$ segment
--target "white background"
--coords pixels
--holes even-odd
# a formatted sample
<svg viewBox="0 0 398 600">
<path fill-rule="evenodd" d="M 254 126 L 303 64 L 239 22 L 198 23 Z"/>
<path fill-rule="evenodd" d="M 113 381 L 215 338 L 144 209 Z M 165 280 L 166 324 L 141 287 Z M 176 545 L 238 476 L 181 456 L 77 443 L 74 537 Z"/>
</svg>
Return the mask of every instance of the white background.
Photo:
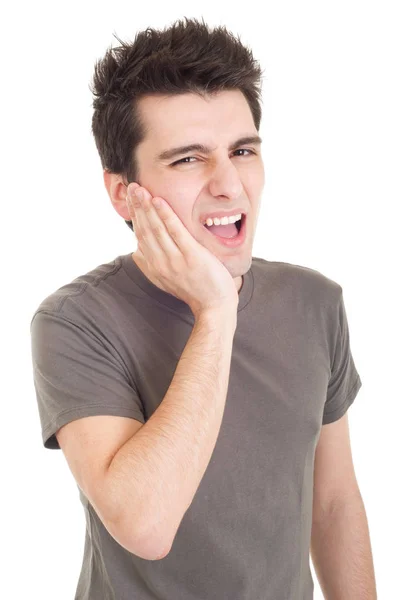
<svg viewBox="0 0 398 600">
<path fill-rule="evenodd" d="M 397 497 L 393 487 L 396 471 L 397 391 L 395 381 L 397 357 L 397 221 L 393 216 L 398 200 L 397 168 L 398 162 L 397 18 L 393 1 L 276 1 L 260 3 L 202 2 L 198 4 L 172 1 L 158 3 L 98 2 L 20 2 L 2 11 L 1 93 L 2 169 L 2 367 L 2 492 L 1 496 L 2 546 L 7 554 L 1 583 L 8 599 L 31 598 L 73 600 L 83 555 L 85 521 L 76 486 L 62 452 L 44 450 L 33 383 L 30 350 L 30 321 L 37 306 L 45 297 L 75 277 L 136 248 L 136 238 L 113 209 L 103 184 L 100 162 L 91 133 L 92 98 L 88 87 L 95 62 L 109 46 L 119 45 L 112 34 L 131 41 L 137 31 L 149 26 L 162 28 L 183 17 L 204 17 L 210 26 L 222 24 L 248 44 L 265 71 L 261 130 L 266 179 L 253 256 L 299 264 L 318 270 L 342 285 L 350 328 L 351 348 L 363 385 L 349 413 L 354 466 L 368 515 L 379 598 L 389 600 L 396 590 Z M 313 571 L 317 600 L 323 598 Z"/>
</svg>

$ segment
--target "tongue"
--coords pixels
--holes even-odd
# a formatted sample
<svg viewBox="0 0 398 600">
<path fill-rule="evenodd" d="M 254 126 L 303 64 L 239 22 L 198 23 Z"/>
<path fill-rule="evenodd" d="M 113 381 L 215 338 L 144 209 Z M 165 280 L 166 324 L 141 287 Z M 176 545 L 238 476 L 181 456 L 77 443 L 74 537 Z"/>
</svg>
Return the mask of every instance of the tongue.
<svg viewBox="0 0 398 600">
<path fill-rule="evenodd" d="M 214 234 L 220 237 L 227 238 L 231 238 L 235 237 L 238 233 L 238 229 L 234 223 L 232 223 L 225 225 L 216 225 L 206 226 L 206 228 Z"/>
</svg>

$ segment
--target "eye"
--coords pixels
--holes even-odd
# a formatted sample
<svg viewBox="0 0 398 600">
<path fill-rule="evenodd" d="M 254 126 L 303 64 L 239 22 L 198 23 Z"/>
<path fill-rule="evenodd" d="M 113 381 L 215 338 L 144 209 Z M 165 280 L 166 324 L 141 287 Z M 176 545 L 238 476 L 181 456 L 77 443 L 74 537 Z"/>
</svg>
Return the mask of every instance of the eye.
<svg viewBox="0 0 398 600">
<path fill-rule="evenodd" d="M 171 166 L 174 166 L 178 164 L 193 164 L 190 162 L 185 162 L 183 161 L 188 161 L 188 159 L 195 159 L 196 161 L 196 158 L 192 156 L 188 156 L 171 163 L 170 167 Z M 235 151 L 234 154 L 237 152 L 249 152 L 250 155 L 254 155 L 256 154 L 254 151 L 247 149 L 242 148 Z"/>
</svg>

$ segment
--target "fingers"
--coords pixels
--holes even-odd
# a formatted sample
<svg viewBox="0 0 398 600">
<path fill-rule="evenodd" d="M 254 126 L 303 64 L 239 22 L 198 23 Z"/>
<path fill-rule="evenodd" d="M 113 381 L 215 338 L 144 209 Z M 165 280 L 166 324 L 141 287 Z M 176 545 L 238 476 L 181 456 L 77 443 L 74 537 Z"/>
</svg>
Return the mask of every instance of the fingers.
<svg viewBox="0 0 398 600">
<path fill-rule="evenodd" d="M 164 215 L 166 202 L 164 200 L 159 209 L 154 206 L 152 201 L 153 199 L 149 192 L 140 186 L 134 187 L 133 192 L 137 191 L 142 192 L 143 196 L 141 200 L 135 193 L 131 194 L 130 186 L 129 185 L 127 197 L 127 204 L 133 223 L 136 236 L 139 244 L 149 260 L 159 261 L 162 255 L 164 259 L 164 253 L 174 256 L 180 253 L 178 248 L 171 236 L 168 233 L 167 228 L 163 220 L 162 215 Z M 152 257 L 149 256 L 152 252 Z"/>
<path fill-rule="evenodd" d="M 173 240 L 175 245 L 184 256 L 188 260 L 191 254 L 197 252 L 198 243 L 169 204 L 164 198 L 154 197 L 158 200 L 160 200 L 160 205 L 153 209 L 161 220 L 164 226 L 164 231 L 162 228 L 161 233 L 167 232 L 167 238 L 169 237 Z M 162 234 L 161 239 L 162 241 L 164 239 Z M 147 214 L 153 214 L 151 212 Z"/>
</svg>

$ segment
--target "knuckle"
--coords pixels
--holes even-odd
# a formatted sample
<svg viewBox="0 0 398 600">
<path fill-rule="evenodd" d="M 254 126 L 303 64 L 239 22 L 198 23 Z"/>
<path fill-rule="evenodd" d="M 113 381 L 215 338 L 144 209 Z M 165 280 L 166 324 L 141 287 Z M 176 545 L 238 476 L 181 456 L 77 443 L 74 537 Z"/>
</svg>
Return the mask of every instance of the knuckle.
<svg viewBox="0 0 398 600">
<path fill-rule="evenodd" d="M 152 230 L 155 237 L 155 238 L 160 239 L 163 233 L 164 229 L 163 225 L 161 224 L 157 224 L 153 226 Z"/>
<path fill-rule="evenodd" d="M 171 237 L 176 237 L 178 234 L 178 227 L 175 221 L 173 220 L 167 222 L 167 230 Z"/>
<path fill-rule="evenodd" d="M 185 253 L 185 257 L 186 265 L 190 270 L 194 270 L 198 267 L 198 263 L 196 254 L 197 253 L 189 251 Z"/>
<path fill-rule="evenodd" d="M 151 212 L 152 208 L 151 198 L 146 198 L 142 200 L 142 202 L 141 206 L 145 213 Z"/>
<path fill-rule="evenodd" d="M 177 257 L 175 260 L 170 261 L 170 269 L 173 276 L 173 277 L 178 278 L 179 274 L 180 276 L 182 271 L 182 266 L 183 266 Z"/>
<path fill-rule="evenodd" d="M 148 269 L 151 275 L 155 275 L 155 274 L 159 275 L 160 273 L 159 266 L 156 259 L 152 256 L 150 261 L 148 261 Z"/>
<path fill-rule="evenodd" d="M 144 236 L 142 230 L 138 229 L 135 228 L 135 233 L 137 241 L 141 242 L 144 241 Z"/>
<path fill-rule="evenodd" d="M 151 264 L 150 266 L 151 274 L 159 278 L 163 279 L 167 279 L 167 270 L 164 264 L 163 264 L 157 260 L 153 259 Z"/>
</svg>

